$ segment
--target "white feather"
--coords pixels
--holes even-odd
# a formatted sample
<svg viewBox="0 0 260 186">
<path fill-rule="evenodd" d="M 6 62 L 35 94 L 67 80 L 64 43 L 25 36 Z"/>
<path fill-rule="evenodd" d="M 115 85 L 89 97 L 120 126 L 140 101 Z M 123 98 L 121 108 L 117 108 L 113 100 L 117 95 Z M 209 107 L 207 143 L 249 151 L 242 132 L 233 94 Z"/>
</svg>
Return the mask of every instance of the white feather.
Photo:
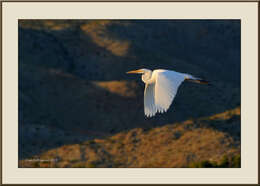
<svg viewBox="0 0 260 186">
<path fill-rule="evenodd" d="M 157 112 L 161 113 L 166 112 L 169 108 L 173 100 L 177 93 L 178 88 L 180 85 L 185 79 L 185 74 L 179 73 L 174 71 L 166 70 L 154 70 L 152 74 L 151 79 L 147 84 L 146 82 L 144 97 L 144 103 L 145 115 L 148 117 L 154 116 Z"/>
<path fill-rule="evenodd" d="M 178 89 L 181 84 L 185 79 L 198 80 L 197 82 L 200 83 L 200 79 L 188 74 L 176 72 L 175 71 L 159 69 L 152 71 L 148 69 L 138 69 L 140 70 L 135 70 L 127 72 L 128 73 L 135 73 L 142 74 L 142 80 L 145 84 L 144 99 L 144 111 L 146 116 L 149 117 L 154 116 L 157 112 L 162 113 L 167 111 L 172 103 L 177 93 Z"/>
<path fill-rule="evenodd" d="M 156 113 L 156 108 L 154 98 L 154 90 L 155 84 L 153 83 L 147 83 L 146 85 L 145 83 L 144 99 L 144 111 L 146 116 L 150 117 L 155 115 Z"/>
</svg>

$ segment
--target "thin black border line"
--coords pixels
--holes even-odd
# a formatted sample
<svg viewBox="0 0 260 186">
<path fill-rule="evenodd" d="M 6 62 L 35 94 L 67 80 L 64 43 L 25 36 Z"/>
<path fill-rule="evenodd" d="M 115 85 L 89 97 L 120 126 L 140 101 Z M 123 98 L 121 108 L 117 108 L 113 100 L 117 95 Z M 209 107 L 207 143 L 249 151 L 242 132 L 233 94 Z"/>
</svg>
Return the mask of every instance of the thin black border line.
<svg viewBox="0 0 260 186">
<path fill-rule="evenodd" d="M 259 29 L 260 23 L 260 1 L 256 0 L 244 1 L 227 1 L 223 0 L 217 1 L 208 1 L 210 0 L 202 1 L 185 1 L 187 0 L 181 1 L 148 1 L 98 1 L 100 0 L 94 1 L 83 1 L 85 0 L 79 1 L 53 1 L 49 0 L 43 1 L 14 1 L 0 0 L 0 7 L 1 11 L 0 18 L 0 50 L 0 58 L 1 62 L 0 69 L 1 74 L 0 79 L 0 97 L 1 95 L 0 102 L 1 109 L 0 118 L 0 132 L 1 136 L 0 141 L 1 145 L 0 146 L 0 169 L 1 173 L 0 180 L 0 185 L 35 185 L 33 184 L 3 184 L 2 181 L 3 177 L 2 164 L 2 141 L 3 143 L 2 134 L 2 126 L 3 122 L 2 113 L 3 108 L 2 105 L 2 83 L 3 77 L 2 79 L 3 73 L 2 69 L 3 61 L 3 54 L 2 52 L 3 48 L 2 37 L 3 29 L 2 25 L 3 17 L 3 3 L 19 2 L 24 3 L 28 2 L 31 3 L 44 2 L 48 3 L 55 2 L 63 3 L 86 2 L 100 2 L 104 3 L 104 2 L 108 3 L 119 2 L 131 2 L 135 3 L 139 2 L 152 3 L 173 2 L 192 3 L 200 3 L 198 2 L 207 3 L 213 2 L 222 3 L 228 2 L 231 3 L 251 3 L 249 2 L 257 3 L 257 9 L 258 19 L 257 23 L 258 31 L 258 41 L 257 45 L 258 49 L 258 99 L 258 184 L 239 184 L 240 186 L 247 185 L 259 185 L 260 181 L 260 173 L 259 169 L 260 165 L 260 160 L 259 156 L 260 152 L 260 140 L 259 136 L 260 132 L 260 128 L 259 124 L 260 118 L 260 112 L 259 108 L 260 100 L 260 96 L 259 92 L 260 88 L 260 78 L 259 74 L 260 68 L 259 61 L 260 63 L 259 57 L 260 49 L 259 45 L 260 41 L 260 33 Z M 98 185 L 141 185 L 139 184 L 54 184 L 57 185 Z M 164 184 L 167 185 L 180 185 L 184 186 L 189 185 L 225 185 L 223 184 Z M 39 185 L 51 185 L 49 184 L 36 184 Z M 234 185 L 239 185 L 237 184 L 227 184 L 231 186 Z M 141 184 L 144 185 L 150 185 L 148 184 Z M 155 185 L 161 185 L 159 184 L 152 184 Z"/>
<path fill-rule="evenodd" d="M 202 20 L 209 21 L 214 20 L 219 21 L 232 20 L 230 21 L 242 20 L 240 19 L 188 19 L 184 18 L 186 19 L 157 19 L 160 20 L 165 20 L 167 21 L 176 20 L 193 21 Z M 125 21 L 138 20 L 157 20 L 155 19 L 128 19 L 129 18 L 125 19 L 122 18 L 118 19 L 114 18 L 108 19 L 110 18 L 101 19 L 103 18 L 97 19 L 92 18 L 90 19 L 77 19 L 78 20 L 92 20 L 90 21 L 94 20 L 99 21 L 110 20 L 114 21 L 121 20 Z M 39 20 L 56 20 L 54 21 L 59 20 L 67 20 L 72 21 L 76 19 L 39 19 L 38 18 L 36 19 L 18 19 L 20 22 L 20 20 L 23 21 L 34 20 L 32 21 Z"/>
<path fill-rule="evenodd" d="M 0 185 L 2 185 L 3 173 L 3 161 L 2 163 L 3 156 L 2 152 L 3 140 L 3 135 L 2 131 L 3 119 L 2 114 L 3 110 L 2 99 L 3 91 L 2 93 L 3 79 L 3 73 L 2 69 L 3 61 L 3 52 L 2 54 L 3 46 L 2 37 L 3 31 L 2 33 L 3 29 L 2 25 L 3 19 L 3 10 L 2 1 L 0 4 L 1 13 L 0 16 L 1 21 L 0 19 L 0 46 L 0 61 L 1 59 L 0 71 L 1 75 L 0 76 L 0 97 L 1 95 L 0 102 L 1 109 L 0 116 L 0 121 L 1 125 L 0 130 L 1 137 L 0 142 L 0 159 L 0 170 L 1 172 Z"/>
<path fill-rule="evenodd" d="M 2 144 L 3 139 L 2 126 L 3 122 L 2 117 L 2 109 L 3 111 L 2 102 L 2 74 L 3 76 L 2 69 L 2 64 L 3 60 L 2 56 L 3 56 L 2 52 L 3 48 L 2 41 L 2 35 L 3 31 L 2 33 L 3 27 L 2 28 L 3 15 L 2 17 L 3 13 L 2 2 L 0 4 L 1 13 L 0 16 L 1 21 L 0 19 L 0 36 L 1 34 L 0 39 L 0 58 L 1 62 L 0 67 L 0 74 L 1 72 L 0 79 L 0 97 L 1 95 L 0 102 L 1 111 L 0 114 L 0 124 L 1 122 L 0 133 L 1 136 L 0 141 L 0 170 L 1 172 L 0 185 L 2 185 L 3 174 L 2 167 L 2 146 L 3 142 Z"/>
<path fill-rule="evenodd" d="M 257 27 L 258 35 L 257 33 L 258 37 L 258 44 L 257 42 L 258 52 L 257 56 L 258 64 L 258 90 L 257 88 L 258 92 L 258 103 L 257 107 L 258 111 L 258 170 L 257 168 L 258 174 L 258 184 L 260 184 L 260 160 L 259 156 L 260 152 L 260 136 L 259 138 L 260 130 L 260 122 L 259 118 L 260 112 L 259 108 L 260 102 L 260 96 L 259 92 L 260 88 L 260 78 L 259 74 L 260 70 L 260 64 L 259 66 L 260 61 L 259 57 L 260 49 L 259 45 L 260 41 L 260 30 L 259 32 L 260 24 L 260 2 L 258 2 L 257 12 L 258 18 L 257 25 L 258 23 Z"/>
<path fill-rule="evenodd" d="M 213 0 L 211 1 L 207 0 L 203 1 L 203 0 L 198 1 L 182 0 L 184 1 L 179 0 L 173 1 L 175 0 L 166 0 L 158 1 L 156 0 L 152 1 L 146 0 L 148 1 L 141 1 L 135 0 L 131 1 L 127 0 L 126 1 L 118 0 L 109 1 L 99 0 L 78 0 L 72 1 L 52 0 L 44 0 L 46 1 L 41 0 L 37 1 L 31 0 L 20 1 L 14 0 L 2 0 L 1 3 L 53 3 L 51 2 L 58 3 L 80 3 L 84 2 L 87 3 L 91 2 L 98 3 L 259 3 L 260 1 L 258 0 L 247 0 L 249 1 L 241 0 L 236 1 L 228 0 Z"/>
</svg>

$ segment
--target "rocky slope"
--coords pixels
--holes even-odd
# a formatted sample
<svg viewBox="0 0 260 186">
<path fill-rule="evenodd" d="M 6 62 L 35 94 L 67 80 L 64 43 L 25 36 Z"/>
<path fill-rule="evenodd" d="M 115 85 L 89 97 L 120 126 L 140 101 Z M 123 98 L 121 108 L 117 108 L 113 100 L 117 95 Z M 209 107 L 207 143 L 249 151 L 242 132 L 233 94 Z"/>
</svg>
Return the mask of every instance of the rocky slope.
<svg viewBox="0 0 260 186">
<path fill-rule="evenodd" d="M 106 151 L 113 160 L 110 165 L 103 163 L 94 166 L 135 166 L 140 167 L 149 165 L 136 162 L 131 165 L 122 160 L 118 165 L 114 154 L 135 158 L 132 152 L 128 156 L 125 149 L 123 154 L 114 153 L 105 148 L 102 139 L 108 140 L 114 136 L 120 135 L 127 136 L 135 131 L 148 143 L 147 131 L 160 130 L 162 136 L 171 136 L 175 132 L 167 128 L 168 124 L 173 127 L 178 123 L 189 120 L 193 122 L 199 118 L 208 117 L 227 112 L 240 107 L 240 22 L 235 20 L 225 21 L 172 21 L 168 20 L 155 22 L 148 20 L 133 21 L 129 20 L 122 21 L 116 20 L 112 21 L 98 20 L 94 21 L 84 20 L 79 21 L 67 20 L 19 20 L 19 158 L 24 159 L 49 152 L 50 149 L 58 149 L 64 146 L 81 149 L 81 143 L 87 143 L 92 140 L 100 139 L 100 148 L 95 146 L 96 151 Z M 144 67 L 152 69 L 165 68 L 188 73 L 204 78 L 212 82 L 213 86 L 205 86 L 186 82 L 181 86 L 172 106 L 167 113 L 151 118 L 144 117 L 143 108 L 143 92 L 144 86 L 138 76 L 129 76 L 124 72 Z M 212 133 L 211 140 L 219 141 L 223 137 L 224 141 L 233 144 L 240 144 L 240 116 L 236 114 L 235 118 L 221 120 L 211 125 L 211 120 L 203 121 L 208 125 L 207 129 L 201 128 L 199 124 L 191 131 L 185 131 L 186 138 L 193 135 L 203 141 L 200 132 Z M 240 151 L 240 145 L 231 146 L 219 150 L 219 154 L 227 154 Z M 167 148 L 174 149 L 181 137 L 166 144 L 160 151 L 164 152 Z M 172 162 L 164 166 L 188 166 L 188 162 L 183 160 L 183 164 L 174 163 L 173 159 L 168 160 Z M 215 146 L 208 144 L 212 154 L 218 154 Z M 157 160 L 149 166 L 158 166 L 161 161 Z M 106 156 L 100 152 L 97 157 Z M 154 147 L 152 143 L 145 146 Z M 202 160 L 202 157 L 193 160 Z M 234 121 L 236 124 L 228 125 Z M 181 145 L 175 150 L 180 150 Z M 85 162 L 86 167 L 89 162 Z"/>
<path fill-rule="evenodd" d="M 98 167 L 135 167 L 162 167 L 166 168 L 173 167 L 193 167 L 196 163 L 206 161 L 221 163 L 224 157 L 229 159 L 240 157 L 240 145 L 239 140 L 235 140 L 234 136 L 239 136 L 239 131 L 234 131 L 233 136 L 224 132 L 215 130 L 216 127 L 221 128 L 229 127 L 234 129 L 240 125 L 240 107 L 220 114 L 179 123 L 164 125 L 166 126 L 153 128 L 149 130 L 138 128 L 127 131 L 102 139 L 89 140 L 78 144 L 68 145 L 53 149 L 36 156 L 20 161 L 20 167 L 72 167 L 76 168 L 85 167 L 91 168 Z M 33 161 L 38 159 L 45 160 L 44 162 Z"/>
</svg>

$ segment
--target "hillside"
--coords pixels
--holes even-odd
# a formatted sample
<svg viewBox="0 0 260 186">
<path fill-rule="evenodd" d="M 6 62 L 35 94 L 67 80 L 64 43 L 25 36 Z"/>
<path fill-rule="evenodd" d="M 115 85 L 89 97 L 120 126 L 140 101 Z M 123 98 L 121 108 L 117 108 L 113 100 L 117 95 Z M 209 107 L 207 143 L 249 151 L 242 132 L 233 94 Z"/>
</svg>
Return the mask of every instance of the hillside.
<svg viewBox="0 0 260 186">
<path fill-rule="evenodd" d="M 221 163 L 225 157 L 229 160 L 235 157 L 236 158 L 240 157 L 240 144 L 229 135 L 223 132 L 218 131 L 213 129 L 216 127 L 220 128 L 228 126 L 235 129 L 240 123 L 240 107 L 233 110 L 209 117 L 192 120 L 188 120 L 184 122 L 166 125 L 162 127 L 158 127 L 148 130 L 138 128 L 123 132 L 104 139 L 97 139 L 83 142 L 78 144 L 70 145 L 65 145 L 59 148 L 50 150 L 40 155 L 32 157 L 32 159 L 51 160 L 56 161 L 44 162 L 37 162 L 25 160 L 20 161 L 20 167 L 73 167 L 77 168 L 84 167 L 134 167 L 193 167 L 198 162 L 208 161 L 217 164 Z M 234 136 L 238 135 L 239 131 L 234 131 Z"/>
<path fill-rule="evenodd" d="M 216 116 L 240 108 L 240 22 L 235 20 L 229 21 L 159 21 L 155 22 L 147 20 L 133 21 L 129 20 L 123 21 L 116 20 L 112 21 L 98 20 L 94 21 L 84 20 L 79 21 L 71 20 L 19 20 L 19 159 L 26 159 L 56 150 L 64 147 L 73 148 L 81 148 L 90 141 L 100 139 L 99 142 L 95 142 L 95 149 L 106 152 L 113 157 L 111 161 L 116 163 L 118 157 L 125 157 L 134 158 L 135 156 L 122 147 L 122 155 L 117 151 L 110 152 L 107 148 L 114 148 L 113 144 L 107 145 L 110 138 L 116 137 L 116 144 L 123 140 L 135 130 L 144 141 L 135 148 L 142 149 L 145 142 L 149 148 L 155 148 L 148 140 L 154 130 L 160 131 L 158 135 L 171 136 L 175 132 L 166 126 L 174 126 L 187 121 L 191 121 L 196 123 L 194 130 L 185 130 L 183 137 L 171 141 L 160 150 L 167 157 L 166 148 L 180 150 L 182 141 L 193 135 L 202 140 L 219 142 L 222 137 L 230 146 L 219 148 L 219 154 L 240 153 L 240 122 L 240 113 L 230 119 L 216 120 L 212 123 L 210 119 L 201 122 L 200 118 Z M 124 72 L 144 67 L 152 69 L 163 68 L 189 73 L 212 82 L 213 86 L 206 86 L 186 82 L 182 84 L 174 101 L 168 112 L 164 114 L 159 114 L 152 118 L 144 118 L 143 107 L 143 92 L 144 86 L 139 76 L 129 76 Z M 130 165 L 122 160 L 122 166 L 150 166 L 146 163 L 137 162 Z M 183 164 L 172 162 L 164 166 L 187 166 L 188 162 L 183 160 Z M 218 154 L 215 146 L 208 143 L 209 153 Z M 194 161 L 206 159 L 195 153 Z M 105 154 L 101 152 L 94 156 L 102 158 Z M 203 131 L 210 140 L 199 135 Z M 178 156 L 186 157 L 184 152 L 180 151 Z M 96 166 L 109 166 L 107 162 Z M 205 130 L 201 125 L 207 126 Z M 153 166 L 159 166 L 154 162 Z M 157 146 L 162 143 L 158 142 Z"/>
</svg>

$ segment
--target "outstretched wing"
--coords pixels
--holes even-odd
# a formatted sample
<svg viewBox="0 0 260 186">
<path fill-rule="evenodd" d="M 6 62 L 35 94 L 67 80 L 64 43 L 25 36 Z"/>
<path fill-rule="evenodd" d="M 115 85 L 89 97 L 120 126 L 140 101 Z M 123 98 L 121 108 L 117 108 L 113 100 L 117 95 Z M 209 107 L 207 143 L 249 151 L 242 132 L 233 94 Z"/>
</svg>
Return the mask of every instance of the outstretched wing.
<svg viewBox="0 0 260 186">
<path fill-rule="evenodd" d="M 181 83 L 185 80 L 185 76 L 184 74 L 173 71 L 165 70 L 157 70 L 153 73 L 156 73 L 155 77 L 156 77 L 154 90 L 154 101 L 156 108 L 157 111 L 163 113 L 161 112 L 166 112 L 170 106 L 173 100 L 177 93 L 177 91 Z"/>
<path fill-rule="evenodd" d="M 145 85 L 144 98 L 144 110 L 145 114 L 147 117 L 151 117 L 155 115 L 158 112 L 162 113 L 167 111 L 171 104 L 174 98 L 177 93 L 178 88 L 180 85 L 185 79 L 185 74 L 180 73 L 172 71 L 164 70 L 156 70 L 152 73 L 154 73 L 155 81 L 152 83 L 146 83 Z"/>
<path fill-rule="evenodd" d="M 151 83 L 151 84 L 146 83 L 145 85 L 144 98 L 144 111 L 146 116 L 149 117 L 154 116 L 156 114 L 156 110 L 154 98 L 156 97 L 154 97 L 155 87 L 155 83 Z"/>
</svg>

